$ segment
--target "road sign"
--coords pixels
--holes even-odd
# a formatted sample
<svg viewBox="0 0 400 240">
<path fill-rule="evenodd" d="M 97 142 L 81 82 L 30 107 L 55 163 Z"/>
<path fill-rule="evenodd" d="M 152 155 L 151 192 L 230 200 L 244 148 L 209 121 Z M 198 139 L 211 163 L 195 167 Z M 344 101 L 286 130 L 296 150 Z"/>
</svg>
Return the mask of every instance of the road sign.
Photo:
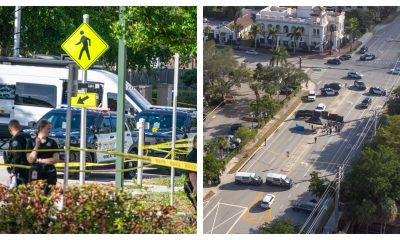
<svg viewBox="0 0 400 240">
<path fill-rule="evenodd" d="M 92 108 L 96 107 L 96 93 L 78 93 L 76 97 L 72 97 L 71 100 L 71 106 L 75 107 L 79 107 Z"/>
<path fill-rule="evenodd" d="M 81 69 L 86 70 L 93 65 L 95 61 L 107 51 L 109 47 L 107 43 L 86 23 L 82 23 L 69 37 L 61 46 L 64 51 L 79 65 Z"/>
</svg>

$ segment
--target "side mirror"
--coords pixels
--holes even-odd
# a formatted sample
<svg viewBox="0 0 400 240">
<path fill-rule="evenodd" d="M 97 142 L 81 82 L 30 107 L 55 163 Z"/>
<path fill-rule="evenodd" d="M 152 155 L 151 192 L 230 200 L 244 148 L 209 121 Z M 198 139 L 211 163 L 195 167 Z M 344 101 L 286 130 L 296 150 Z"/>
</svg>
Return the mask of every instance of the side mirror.
<svg viewBox="0 0 400 240">
<path fill-rule="evenodd" d="M 28 128 L 34 128 L 36 124 L 35 121 L 29 121 L 28 124 Z"/>
</svg>

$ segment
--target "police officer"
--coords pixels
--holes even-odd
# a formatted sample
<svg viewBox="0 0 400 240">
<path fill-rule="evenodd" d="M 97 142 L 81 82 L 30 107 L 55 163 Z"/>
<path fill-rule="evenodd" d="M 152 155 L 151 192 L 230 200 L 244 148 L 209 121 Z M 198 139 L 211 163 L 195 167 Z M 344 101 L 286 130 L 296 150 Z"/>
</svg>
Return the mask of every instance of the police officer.
<svg viewBox="0 0 400 240">
<path fill-rule="evenodd" d="M 184 185 L 184 189 L 187 195 L 187 196 L 192 203 L 195 209 L 196 207 L 197 209 L 197 172 L 189 171 L 187 171 L 188 182 L 187 180 Z M 193 147 L 192 151 L 188 154 L 187 159 L 188 162 L 197 163 L 197 135 L 196 135 L 193 140 Z"/>
<path fill-rule="evenodd" d="M 22 131 L 22 128 L 18 120 L 11 120 L 8 125 L 9 131 L 12 137 L 9 142 L 8 150 L 26 150 L 27 146 L 27 142 L 30 140 L 30 136 Z M 9 176 L 10 183 L 13 183 L 13 178 L 16 179 L 15 185 L 25 184 L 29 182 L 29 169 L 25 168 L 15 167 L 8 167 L 7 169 Z M 6 163 L 10 164 L 14 164 L 25 165 L 29 166 L 27 159 L 27 152 L 8 152 L 4 159 Z"/>
<path fill-rule="evenodd" d="M 55 140 L 49 138 L 49 134 L 52 128 L 51 123 L 46 120 L 42 120 L 38 123 L 38 127 L 34 141 L 30 141 L 28 144 L 28 148 L 34 150 L 28 156 L 28 161 L 33 164 L 31 175 L 32 180 L 46 180 L 45 189 L 45 194 L 49 193 L 51 189 L 51 185 L 56 185 L 57 181 L 57 173 L 54 164 L 59 161 L 59 153 L 56 151 L 47 151 L 39 152 L 36 150 L 51 149 L 58 149 L 58 145 Z"/>
</svg>

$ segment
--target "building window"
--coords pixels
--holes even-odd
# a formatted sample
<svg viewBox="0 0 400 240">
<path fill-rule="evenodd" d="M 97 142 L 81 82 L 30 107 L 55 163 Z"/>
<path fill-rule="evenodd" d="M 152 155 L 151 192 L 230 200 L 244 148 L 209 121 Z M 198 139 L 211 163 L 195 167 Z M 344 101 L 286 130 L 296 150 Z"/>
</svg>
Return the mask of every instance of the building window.
<svg viewBox="0 0 400 240">
<path fill-rule="evenodd" d="M 275 27 L 278 31 L 279 34 L 281 30 L 280 27 L 281 29 L 280 25 L 276 25 L 276 27 Z"/>
<path fill-rule="evenodd" d="M 320 34 L 320 33 L 319 29 L 316 30 L 317 36 L 321 35 Z"/>
<path fill-rule="evenodd" d="M 288 33 L 288 26 L 285 25 L 283 28 L 283 33 Z"/>
<path fill-rule="evenodd" d="M 316 29 L 313 29 L 313 34 L 315 37 L 316 33 Z"/>
</svg>

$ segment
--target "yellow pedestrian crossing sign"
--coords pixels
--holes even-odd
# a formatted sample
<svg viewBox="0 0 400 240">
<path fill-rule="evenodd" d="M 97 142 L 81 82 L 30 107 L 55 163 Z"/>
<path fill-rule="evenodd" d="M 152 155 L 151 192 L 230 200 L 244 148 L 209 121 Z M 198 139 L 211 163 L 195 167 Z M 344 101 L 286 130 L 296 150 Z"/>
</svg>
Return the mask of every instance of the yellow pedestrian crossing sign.
<svg viewBox="0 0 400 240">
<path fill-rule="evenodd" d="M 96 93 L 78 93 L 76 97 L 72 97 L 71 100 L 71 106 L 75 107 L 88 108 L 93 108 L 97 107 L 96 102 Z"/>
<path fill-rule="evenodd" d="M 79 65 L 81 69 L 86 70 L 92 66 L 97 59 L 101 56 L 107 51 L 109 47 L 107 43 L 86 23 L 82 23 L 69 37 L 61 46 L 64 51 Z"/>
</svg>

